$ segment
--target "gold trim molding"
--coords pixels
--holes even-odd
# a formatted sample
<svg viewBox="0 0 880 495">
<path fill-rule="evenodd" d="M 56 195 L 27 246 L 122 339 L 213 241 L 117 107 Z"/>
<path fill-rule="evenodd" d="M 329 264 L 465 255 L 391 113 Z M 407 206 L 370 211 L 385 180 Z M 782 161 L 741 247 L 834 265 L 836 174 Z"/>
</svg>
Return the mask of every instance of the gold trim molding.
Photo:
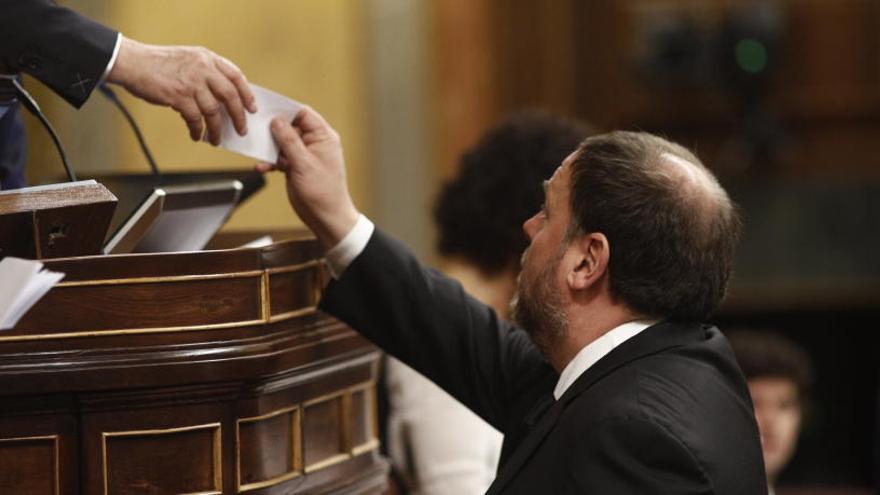
<svg viewBox="0 0 880 495">
<path fill-rule="evenodd" d="M 307 314 L 315 312 L 317 308 L 316 306 L 306 306 L 306 307 L 299 309 L 275 315 L 270 316 L 267 321 L 270 323 L 273 323 L 290 319 Z"/>
<path fill-rule="evenodd" d="M 5 336 L 0 336 L 0 342 L 15 341 L 31 341 L 55 339 L 109 336 L 118 335 L 143 334 L 198 331 L 212 330 L 233 328 L 256 325 L 265 323 L 264 319 L 253 319 L 249 320 L 212 324 L 162 327 L 118 329 L 77 331 L 62 333 L 40 334 L 32 334 Z"/>
<path fill-rule="evenodd" d="M 305 473 L 310 473 L 344 462 L 348 460 L 352 457 L 350 453 L 340 453 L 312 464 L 305 466 Z"/>
<path fill-rule="evenodd" d="M 262 275 L 263 270 L 251 270 L 253 271 L 213 274 L 191 275 L 180 275 L 149 277 L 136 277 L 112 279 L 102 279 L 64 282 L 60 282 L 54 287 L 58 288 L 85 287 L 111 285 L 130 285 L 160 283 L 173 283 L 223 279 L 246 278 L 255 278 Z"/>
<path fill-rule="evenodd" d="M 317 259 L 294 265 L 279 267 L 275 267 L 264 270 L 271 275 L 276 274 L 288 273 L 293 272 L 300 271 L 321 265 L 321 259 Z"/>
</svg>

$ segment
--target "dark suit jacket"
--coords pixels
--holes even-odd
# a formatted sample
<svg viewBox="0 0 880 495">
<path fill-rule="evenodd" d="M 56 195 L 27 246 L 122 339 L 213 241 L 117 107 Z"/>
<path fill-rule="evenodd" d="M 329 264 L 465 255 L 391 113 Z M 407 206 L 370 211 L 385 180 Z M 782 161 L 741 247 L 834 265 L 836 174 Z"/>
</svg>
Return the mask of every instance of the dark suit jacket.
<svg viewBox="0 0 880 495">
<path fill-rule="evenodd" d="M 0 73 L 27 73 L 39 80 L 77 108 L 82 106 L 98 83 L 112 56 L 117 38 L 117 32 L 58 5 L 53 0 L 0 0 Z M 0 119 L 0 187 L 7 189 L 23 187 L 25 183 L 24 170 L 26 158 L 23 128 L 19 109 L 15 108 Z"/>
<path fill-rule="evenodd" d="M 49 0 L 0 0 L 0 73 L 28 73 L 48 86 L 56 93 L 78 108 L 86 101 L 109 63 L 117 38 L 117 32 L 84 17 Z"/>
<path fill-rule="evenodd" d="M 8 107 L 6 112 L 0 118 L 0 190 L 23 188 L 26 184 L 24 172 L 26 161 L 26 146 L 25 131 L 19 105 L 15 104 Z"/>
<path fill-rule="evenodd" d="M 758 433 L 745 380 L 723 335 L 715 328 L 695 323 L 661 322 L 623 343 L 585 372 L 557 402 L 551 396 L 558 376 L 524 333 L 499 320 L 491 309 L 466 295 L 457 283 L 423 266 L 403 247 L 377 229 L 365 249 L 337 281 L 329 283 L 320 307 L 353 327 L 380 346 L 429 377 L 506 435 L 498 475 L 488 493 L 525 494 L 766 494 L 767 490 Z"/>
</svg>

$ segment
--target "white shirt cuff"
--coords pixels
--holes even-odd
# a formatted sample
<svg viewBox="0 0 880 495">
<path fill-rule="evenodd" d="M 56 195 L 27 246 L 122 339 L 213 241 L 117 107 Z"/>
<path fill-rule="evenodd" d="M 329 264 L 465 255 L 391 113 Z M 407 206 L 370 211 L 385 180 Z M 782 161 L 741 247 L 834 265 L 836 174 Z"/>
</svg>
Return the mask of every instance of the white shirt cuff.
<svg viewBox="0 0 880 495">
<path fill-rule="evenodd" d="M 113 52 L 104 72 L 99 80 L 98 85 L 102 84 L 112 70 L 114 66 L 117 59 L 121 44 L 122 38 L 121 33 L 117 33 L 117 37 Z"/>
<path fill-rule="evenodd" d="M 325 255 L 329 272 L 334 279 L 338 279 L 342 274 L 354 260 L 365 248 L 374 231 L 375 227 L 373 223 L 361 213 L 356 223 L 346 236 L 336 245 L 328 251 Z"/>
</svg>

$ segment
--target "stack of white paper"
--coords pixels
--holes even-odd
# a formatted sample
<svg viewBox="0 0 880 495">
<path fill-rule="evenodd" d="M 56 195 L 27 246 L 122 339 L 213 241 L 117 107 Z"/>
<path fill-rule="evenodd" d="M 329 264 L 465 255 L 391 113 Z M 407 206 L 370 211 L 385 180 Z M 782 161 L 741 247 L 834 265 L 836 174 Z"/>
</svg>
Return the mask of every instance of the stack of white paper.
<svg viewBox="0 0 880 495">
<path fill-rule="evenodd" d="M 10 257 L 0 260 L 0 330 L 13 328 L 29 309 L 38 301 L 59 281 L 63 278 L 65 274 L 42 269 L 44 264 L 36 261 Z"/>
</svg>

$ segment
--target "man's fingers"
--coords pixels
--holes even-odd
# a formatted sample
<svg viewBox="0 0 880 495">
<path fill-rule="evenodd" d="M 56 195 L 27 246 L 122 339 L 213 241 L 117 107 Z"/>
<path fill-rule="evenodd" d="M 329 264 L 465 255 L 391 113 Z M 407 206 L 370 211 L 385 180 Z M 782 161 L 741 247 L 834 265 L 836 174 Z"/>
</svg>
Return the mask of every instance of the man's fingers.
<svg viewBox="0 0 880 495">
<path fill-rule="evenodd" d="M 273 164 L 265 162 L 259 162 L 255 164 L 255 169 L 257 172 L 264 173 L 277 169 L 277 167 Z"/>
<path fill-rule="evenodd" d="M 259 162 L 255 165 L 255 169 L 259 172 L 264 173 L 270 171 L 276 171 L 287 172 L 290 168 L 290 163 L 284 155 L 280 155 L 276 163 L 263 162 Z"/>
<path fill-rule="evenodd" d="M 293 125 L 301 130 L 305 134 L 315 132 L 328 132 L 333 130 L 323 117 L 309 106 L 304 106 L 299 112 L 293 121 Z"/>
<path fill-rule="evenodd" d="M 218 60 L 214 63 L 218 69 L 235 87 L 242 102 L 249 112 L 255 113 L 257 110 L 255 98 L 242 71 L 233 63 L 224 57 L 218 56 Z"/>
<path fill-rule="evenodd" d="M 287 122 L 279 118 L 274 118 L 271 124 L 271 131 L 282 152 L 282 156 L 279 159 L 279 165 L 287 162 L 292 163 L 299 162 L 298 158 L 303 157 L 308 154 L 308 150 L 303 142 L 299 132 Z"/>
<path fill-rule="evenodd" d="M 215 146 L 219 144 L 221 139 L 222 119 L 219 103 L 207 88 L 203 88 L 196 91 L 196 101 L 207 126 L 209 141 Z"/>
<path fill-rule="evenodd" d="M 223 103 L 232 121 L 235 128 L 239 135 L 244 136 L 247 132 L 247 122 L 244 108 L 240 99 L 238 91 L 229 81 L 222 77 L 215 77 L 208 80 L 208 85 L 215 97 Z"/>
<path fill-rule="evenodd" d="M 190 132 L 190 136 L 193 141 L 197 141 L 201 139 L 203 131 L 202 118 L 202 114 L 198 106 L 195 101 L 191 99 L 187 99 L 182 103 L 175 107 L 185 122 Z"/>
</svg>

